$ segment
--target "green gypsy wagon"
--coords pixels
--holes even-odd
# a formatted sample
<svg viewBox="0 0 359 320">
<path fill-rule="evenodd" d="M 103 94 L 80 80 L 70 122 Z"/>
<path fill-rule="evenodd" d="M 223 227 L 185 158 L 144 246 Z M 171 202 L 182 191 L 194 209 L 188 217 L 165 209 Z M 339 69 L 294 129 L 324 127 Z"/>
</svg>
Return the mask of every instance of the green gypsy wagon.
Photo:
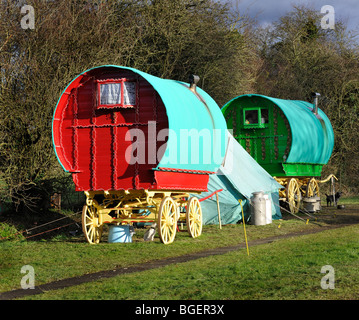
<svg viewBox="0 0 359 320">
<path fill-rule="evenodd" d="M 279 99 L 256 94 L 249 94 L 239 96 L 226 103 L 222 109 L 228 128 L 233 130 L 233 134 L 236 139 L 256 161 L 282 185 L 284 190 L 280 191 L 280 198 L 287 202 L 292 213 L 298 212 L 302 197 L 320 196 L 319 184 L 328 181 L 330 177 L 324 180 L 319 180 L 321 175 L 323 165 L 327 164 L 331 156 L 334 145 L 334 135 L 332 126 L 327 116 L 317 107 L 317 96 L 314 104 L 302 101 Z"/>
</svg>

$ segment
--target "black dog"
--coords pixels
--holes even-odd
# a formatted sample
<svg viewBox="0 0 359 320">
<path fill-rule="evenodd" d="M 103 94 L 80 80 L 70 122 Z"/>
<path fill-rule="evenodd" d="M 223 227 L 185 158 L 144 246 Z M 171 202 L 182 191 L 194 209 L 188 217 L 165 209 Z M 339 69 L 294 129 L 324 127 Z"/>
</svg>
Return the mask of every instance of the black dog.
<svg viewBox="0 0 359 320">
<path fill-rule="evenodd" d="M 329 195 L 325 194 L 326 196 L 327 206 L 334 204 L 334 199 L 333 195 Z M 337 192 L 335 195 L 335 202 L 337 202 L 341 196 L 342 192 Z"/>
</svg>

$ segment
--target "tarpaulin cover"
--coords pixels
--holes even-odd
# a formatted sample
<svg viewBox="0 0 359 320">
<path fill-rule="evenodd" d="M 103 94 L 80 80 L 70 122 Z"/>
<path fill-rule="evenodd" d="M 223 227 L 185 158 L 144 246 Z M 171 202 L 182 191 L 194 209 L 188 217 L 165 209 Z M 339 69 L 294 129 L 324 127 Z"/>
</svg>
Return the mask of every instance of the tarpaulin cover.
<svg viewBox="0 0 359 320">
<path fill-rule="evenodd" d="M 221 224 L 231 224 L 236 223 L 242 219 L 242 215 L 241 206 L 238 200 L 242 200 L 244 215 L 245 219 L 248 219 L 250 215 L 250 205 L 249 200 L 254 192 L 262 191 L 270 197 L 272 205 L 272 219 L 280 219 L 281 215 L 279 205 L 279 197 L 278 190 L 283 187 L 259 165 L 243 148 L 234 138 L 229 132 L 228 134 L 228 145 L 224 162 L 219 169 L 217 173 L 210 176 L 208 187 L 208 192 L 201 194 L 200 199 L 203 199 L 210 195 L 217 190 L 224 189 L 218 193 L 219 199 L 221 219 Z M 215 195 L 205 200 L 201 201 L 203 216 L 203 224 L 218 224 L 218 216 L 216 196 Z"/>
</svg>

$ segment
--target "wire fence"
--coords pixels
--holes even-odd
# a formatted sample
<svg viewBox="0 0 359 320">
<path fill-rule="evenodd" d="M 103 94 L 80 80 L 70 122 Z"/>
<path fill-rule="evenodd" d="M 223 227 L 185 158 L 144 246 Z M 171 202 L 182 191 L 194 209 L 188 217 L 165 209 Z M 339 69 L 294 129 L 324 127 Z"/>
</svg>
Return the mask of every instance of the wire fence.
<svg viewBox="0 0 359 320">
<path fill-rule="evenodd" d="M 4 241 L 15 237 L 19 235 L 23 235 L 23 238 L 26 239 L 32 238 L 54 231 L 73 225 L 77 224 L 78 226 L 78 221 L 73 221 L 64 225 L 59 226 L 51 229 L 39 232 L 35 234 L 32 234 L 34 230 L 42 228 L 45 226 L 50 225 L 63 220 L 67 219 L 71 219 L 76 215 L 78 216 L 79 213 L 81 213 L 81 212 L 77 212 L 70 215 L 65 216 L 51 221 L 28 229 L 22 230 L 8 236 L 0 238 L 0 241 Z"/>
</svg>

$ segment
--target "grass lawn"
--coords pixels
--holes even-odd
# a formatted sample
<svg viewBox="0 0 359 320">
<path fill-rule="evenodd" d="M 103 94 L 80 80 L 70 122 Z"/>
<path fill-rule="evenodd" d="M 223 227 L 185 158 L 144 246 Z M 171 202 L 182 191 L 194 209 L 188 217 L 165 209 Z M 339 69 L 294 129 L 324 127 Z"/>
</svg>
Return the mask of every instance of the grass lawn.
<svg viewBox="0 0 359 320">
<path fill-rule="evenodd" d="M 306 299 L 359 299 L 359 225 L 339 229 L 326 231 L 322 233 L 281 240 L 272 243 L 250 248 L 250 256 L 246 254 L 245 249 L 218 256 L 213 256 L 189 262 L 178 264 L 143 272 L 119 276 L 109 279 L 91 282 L 74 287 L 53 291 L 37 296 L 28 297 L 31 299 L 111 299 L 158 300 L 162 299 L 187 300 L 199 299 L 214 300 L 272 299 L 277 300 Z M 334 289 L 321 289 L 321 279 L 325 274 L 321 274 L 321 267 L 331 265 L 334 269 Z"/>
<path fill-rule="evenodd" d="M 359 225 L 325 231 L 321 233 L 279 240 L 269 244 L 251 247 L 249 258 L 244 249 L 222 255 L 214 256 L 180 264 L 176 264 L 152 270 L 125 275 L 50 292 L 27 298 L 32 299 L 233 299 L 358 299 L 359 266 Z M 144 230 L 138 229 L 132 244 L 110 244 L 105 241 L 97 245 L 90 245 L 84 242 L 83 236 L 71 237 L 58 236 L 50 240 L 38 241 L 14 240 L 0 242 L 0 292 L 18 289 L 22 278 L 21 267 L 30 264 L 35 270 L 35 285 L 41 284 L 103 270 L 129 266 L 158 259 L 183 255 L 208 249 L 244 243 L 243 225 L 228 225 L 219 230 L 218 226 L 204 226 L 203 233 L 198 239 L 191 239 L 185 231 L 177 233 L 175 241 L 170 245 L 162 245 L 157 235 L 154 241 L 149 243 L 142 240 Z M 346 212 L 330 208 L 318 215 L 318 220 L 307 223 L 296 219 L 284 219 L 265 226 L 246 225 L 248 241 L 297 232 L 322 229 L 326 226 L 340 223 L 340 215 L 347 219 L 358 216 L 359 206 L 349 206 Z M 335 270 L 335 290 L 325 290 L 320 287 L 320 281 L 324 274 L 319 273 L 324 265 L 332 265 Z"/>
<path fill-rule="evenodd" d="M 20 271 L 23 265 L 30 265 L 35 268 L 37 284 L 40 284 L 93 272 L 119 267 L 124 267 L 152 260 L 181 255 L 213 248 L 228 246 L 244 242 L 243 225 L 226 225 L 220 231 L 218 226 L 204 226 L 202 236 L 196 239 L 190 238 L 186 232 L 177 232 L 175 241 L 169 245 L 165 245 L 160 242 L 157 234 L 153 242 L 143 242 L 144 229 L 138 229 L 136 234 L 133 238 L 134 243 L 107 243 L 106 240 L 96 245 L 89 245 L 82 237 L 72 238 L 66 238 L 58 237 L 51 240 L 37 241 L 8 241 L 0 242 L 0 292 L 19 288 L 22 275 Z M 311 224 L 307 225 L 300 221 L 293 220 L 289 221 L 276 221 L 271 225 L 258 227 L 247 225 L 248 240 L 253 240 L 275 235 L 281 235 L 300 230 L 306 230 L 318 227 Z"/>
</svg>

